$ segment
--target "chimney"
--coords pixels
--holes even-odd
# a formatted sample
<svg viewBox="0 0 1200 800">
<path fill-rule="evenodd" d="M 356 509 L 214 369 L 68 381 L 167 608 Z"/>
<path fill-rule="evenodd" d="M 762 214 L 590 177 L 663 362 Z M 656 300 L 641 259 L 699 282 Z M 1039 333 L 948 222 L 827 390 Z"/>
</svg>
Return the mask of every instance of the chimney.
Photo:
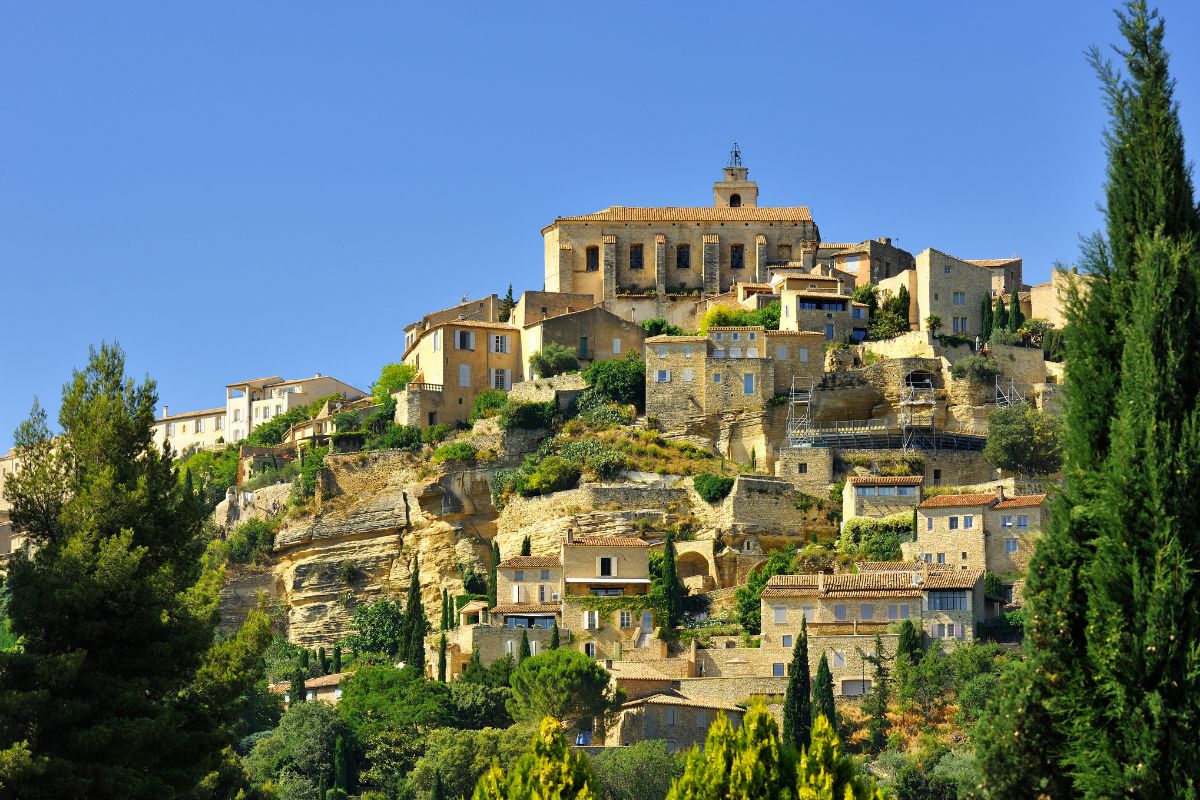
<svg viewBox="0 0 1200 800">
<path fill-rule="evenodd" d="M 1006 498 L 1005 495 L 1005 490 L 1003 484 L 998 484 L 995 488 L 995 494 L 998 502 L 1004 502 Z"/>
<path fill-rule="evenodd" d="M 164 403 L 163 410 L 163 417 L 164 419 L 168 417 L 169 415 L 169 406 L 165 404 Z"/>
<path fill-rule="evenodd" d="M 566 533 L 566 543 L 569 544 L 573 543 L 573 529 L 568 529 Z"/>
</svg>

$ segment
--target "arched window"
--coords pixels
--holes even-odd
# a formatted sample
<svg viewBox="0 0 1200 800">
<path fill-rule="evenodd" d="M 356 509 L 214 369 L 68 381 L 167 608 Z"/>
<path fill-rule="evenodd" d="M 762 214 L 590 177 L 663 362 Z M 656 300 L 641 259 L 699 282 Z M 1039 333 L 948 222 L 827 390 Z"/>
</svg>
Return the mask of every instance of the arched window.
<svg viewBox="0 0 1200 800">
<path fill-rule="evenodd" d="M 730 207 L 741 207 L 741 198 L 739 194 L 735 193 L 730 195 L 729 202 Z"/>
</svg>

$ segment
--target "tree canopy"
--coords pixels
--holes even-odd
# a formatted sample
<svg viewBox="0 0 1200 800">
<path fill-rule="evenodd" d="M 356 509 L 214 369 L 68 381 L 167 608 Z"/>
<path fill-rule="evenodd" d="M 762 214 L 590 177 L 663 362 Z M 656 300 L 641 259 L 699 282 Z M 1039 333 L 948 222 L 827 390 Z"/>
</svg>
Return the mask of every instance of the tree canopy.
<svg viewBox="0 0 1200 800">
<path fill-rule="evenodd" d="M 1051 474 L 1059 470 L 1062 461 L 1061 436 L 1061 421 L 1055 416 L 1027 403 L 1020 404 L 995 410 L 988 419 L 988 429 L 984 458 L 995 467 L 1028 476 Z"/>
<path fill-rule="evenodd" d="M 561 648 L 524 659 L 511 676 L 512 696 L 506 706 L 515 721 L 534 720 L 549 717 L 577 727 L 590 727 L 592 718 L 605 716 L 619 704 L 619 695 L 609 687 L 609 674 L 599 663 L 576 650 Z"/>
</svg>

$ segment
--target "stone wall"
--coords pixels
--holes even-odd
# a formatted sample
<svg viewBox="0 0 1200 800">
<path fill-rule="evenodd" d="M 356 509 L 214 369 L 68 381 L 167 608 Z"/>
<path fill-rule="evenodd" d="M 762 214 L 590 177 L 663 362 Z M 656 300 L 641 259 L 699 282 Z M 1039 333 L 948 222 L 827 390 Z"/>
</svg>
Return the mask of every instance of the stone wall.
<svg viewBox="0 0 1200 800">
<path fill-rule="evenodd" d="M 820 498 L 827 498 L 829 484 L 833 483 L 834 475 L 835 450 L 827 447 L 815 447 L 793 448 L 784 447 L 779 450 L 778 459 L 775 466 L 775 473 L 778 477 L 788 480 L 799 491 Z"/>
<path fill-rule="evenodd" d="M 788 679 L 763 676 L 738 676 L 736 677 L 701 677 L 680 679 L 678 683 L 680 691 L 687 696 L 702 700 L 736 704 L 757 696 L 773 697 L 785 695 Z"/>
</svg>

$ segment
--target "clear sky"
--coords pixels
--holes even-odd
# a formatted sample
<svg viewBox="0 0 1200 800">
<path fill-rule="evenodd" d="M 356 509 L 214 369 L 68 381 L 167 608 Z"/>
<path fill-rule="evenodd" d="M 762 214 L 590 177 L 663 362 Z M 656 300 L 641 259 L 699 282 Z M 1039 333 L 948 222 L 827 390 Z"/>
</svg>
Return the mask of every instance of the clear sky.
<svg viewBox="0 0 1200 800">
<path fill-rule="evenodd" d="M 401 358 L 404 324 L 463 296 L 542 287 L 542 228 L 556 216 L 590 212 L 612 205 L 707 205 L 732 141 L 738 140 L 764 205 L 809 205 L 826 241 L 888 236 L 915 254 L 929 245 L 964 258 L 1023 256 L 1027 282 L 1044 281 L 1053 262 L 1077 259 L 1079 234 L 1096 229 L 1103 172 L 1101 97 L 1082 51 L 1117 40 L 1108 2 L 953 2 L 619 3 L 320 3 L 283 1 L 245 3 L 7 3 L 0 19 L 0 449 L 37 394 L 56 412 L 62 385 L 95 342 L 117 339 L 126 349 L 133 374 L 150 373 L 173 412 L 218 406 L 228 381 L 273 374 L 291 378 L 322 372 L 367 389 L 383 363 Z M 1200 136 L 1200 3 L 1163 0 L 1173 70 L 1191 152 Z"/>
</svg>

